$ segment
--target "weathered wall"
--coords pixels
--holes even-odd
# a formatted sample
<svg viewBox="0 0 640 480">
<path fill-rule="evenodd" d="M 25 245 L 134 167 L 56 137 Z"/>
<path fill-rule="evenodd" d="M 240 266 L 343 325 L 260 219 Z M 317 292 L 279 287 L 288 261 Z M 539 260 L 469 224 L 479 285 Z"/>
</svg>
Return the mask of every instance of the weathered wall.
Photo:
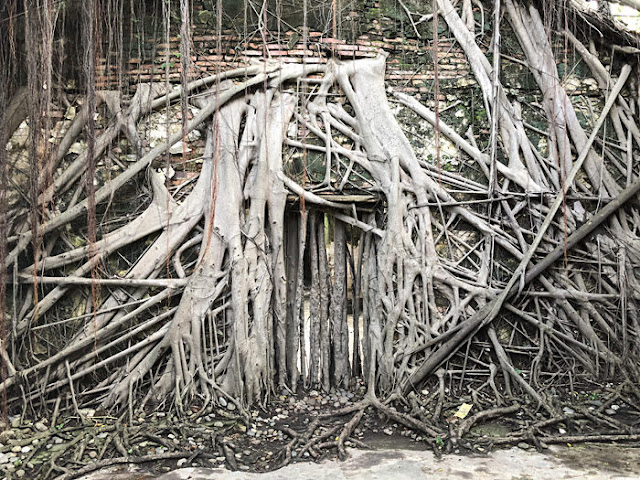
<svg viewBox="0 0 640 480">
<path fill-rule="evenodd" d="M 193 0 L 193 31 L 190 79 L 206 77 L 217 72 L 246 65 L 264 58 L 287 63 L 310 63 L 325 62 L 333 54 L 344 60 L 375 56 L 382 48 L 390 54 L 387 65 L 386 80 L 394 89 L 420 97 L 421 101 L 433 107 L 434 101 L 433 22 L 413 14 L 413 25 L 405 11 L 395 0 L 336 0 L 337 18 L 334 26 L 331 1 L 306 2 L 311 5 L 307 16 L 308 38 L 306 51 L 302 36 L 303 29 L 302 0 L 292 0 L 291 5 L 283 6 L 280 21 L 273 15 L 261 16 L 249 9 L 245 12 L 242 0 L 225 0 L 222 27 L 220 33 L 215 9 L 217 2 L 209 0 Z M 164 81 L 167 71 L 171 82 L 180 82 L 180 60 L 179 11 L 171 16 L 171 33 L 168 46 L 169 60 L 167 70 L 167 44 L 164 40 L 161 9 L 149 11 L 138 23 L 136 35 L 130 34 L 128 51 L 138 52 L 119 66 L 102 58 L 98 83 L 101 88 L 115 87 L 120 82 L 134 87 L 139 82 Z M 439 23 L 437 52 L 441 119 L 463 133 L 471 126 L 481 142 L 488 137 L 488 122 L 482 95 L 473 77 L 463 51 L 449 35 L 444 21 Z M 524 65 L 524 57 L 516 41 L 510 38 L 508 22 L 501 23 L 502 79 L 507 94 L 522 104 L 523 114 L 533 136 L 537 135 L 535 129 L 546 130 L 547 126 L 537 107 L 539 92 L 531 74 Z M 600 95 L 598 87 L 574 51 L 559 43 L 556 48 L 561 76 L 565 78 L 567 88 L 585 125 L 600 100 L 591 101 L 591 97 Z M 431 129 L 426 123 L 399 109 L 415 135 L 412 141 L 419 154 L 428 159 L 433 146 Z M 489 5 L 482 10 L 475 4 L 474 13 L 478 43 L 487 51 L 491 41 Z M 450 167 L 455 169 L 457 150 L 443 138 L 441 155 L 454 161 Z M 417 0 L 403 2 L 410 11 L 429 14 L 429 7 Z M 544 138 L 540 137 L 540 149 L 544 151 Z M 271 5 L 271 12 L 277 11 L 275 5 Z"/>
<path fill-rule="evenodd" d="M 380 2 L 353 2 L 345 8 L 341 19 L 336 25 L 334 38 L 332 21 L 328 20 L 322 29 L 322 14 L 310 15 L 307 51 L 303 43 L 301 10 L 285 10 L 292 13 L 283 16 L 280 31 L 275 24 L 263 36 L 255 30 L 256 26 L 250 19 L 246 27 L 239 19 L 243 14 L 233 2 L 223 2 L 229 9 L 221 35 L 217 34 L 217 20 L 208 0 L 195 0 L 193 14 L 194 32 L 192 46 L 193 77 L 201 77 L 226 69 L 241 66 L 260 58 L 268 58 L 288 63 L 310 63 L 323 62 L 333 53 L 344 59 L 375 56 L 381 48 L 390 53 L 386 79 L 401 86 L 406 92 L 426 94 L 431 93 L 433 78 L 433 50 L 422 27 L 422 39 L 417 37 L 400 11 L 387 0 Z M 166 70 L 166 47 L 161 30 L 156 33 L 147 33 L 144 38 L 131 37 L 135 44 L 128 50 L 139 53 L 119 66 L 102 58 L 98 83 L 102 88 L 117 84 L 120 72 L 127 84 L 151 81 L 163 81 Z M 458 80 L 469 75 L 469 68 L 462 52 L 449 38 L 444 37 L 439 40 L 438 59 L 439 77 L 444 81 Z M 169 46 L 169 77 L 171 81 L 179 81 L 180 71 L 178 19 L 174 17 Z M 423 27 L 432 24 L 423 22 Z M 459 86 L 467 85 L 462 80 Z M 332 2 L 325 2 L 330 7 Z"/>
</svg>

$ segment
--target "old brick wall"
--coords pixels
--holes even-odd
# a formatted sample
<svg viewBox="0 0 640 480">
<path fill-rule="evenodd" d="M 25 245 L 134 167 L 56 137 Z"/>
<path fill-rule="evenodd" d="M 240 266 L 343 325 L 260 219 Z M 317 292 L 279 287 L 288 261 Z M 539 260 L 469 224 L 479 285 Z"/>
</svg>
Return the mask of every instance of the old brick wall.
<svg viewBox="0 0 640 480">
<path fill-rule="evenodd" d="M 228 27 L 223 29 L 219 36 L 211 22 L 201 21 L 206 17 L 205 0 L 195 0 L 193 14 L 193 34 L 191 48 L 191 79 L 204 77 L 221 71 L 246 65 L 261 58 L 267 58 L 285 63 L 309 63 L 326 62 L 328 57 L 334 54 L 342 59 L 354 59 L 375 56 L 382 48 L 390 54 L 387 66 L 387 81 L 406 92 L 428 97 L 432 90 L 434 77 L 433 52 L 430 39 L 411 37 L 395 25 L 395 21 L 385 15 L 385 9 L 380 7 L 380 2 L 359 2 L 360 11 L 345 12 L 347 18 L 359 18 L 359 30 L 365 30 L 349 39 L 333 37 L 332 32 L 309 29 L 306 51 L 299 29 L 268 33 L 263 37 L 254 33 L 246 39 L 241 32 Z M 124 60 L 123 66 L 102 58 L 99 62 L 98 88 L 112 88 L 122 81 L 124 86 L 153 81 L 165 81 L 167 43 L 157 34 L 133 40 L 138 43 L 127 50 L 140 53 Z M 438 67 L 440 80 L 452 86 L 466 85 L 472 80 L 466 59 L 463 53 L 452 40 L 442 36 L 438 46 Z M 169 81 L 180 82 L 180 36 L 173 31 L 169 44 Z M 178 28 L 176 20 L 173 27 Z"/>
</svg>

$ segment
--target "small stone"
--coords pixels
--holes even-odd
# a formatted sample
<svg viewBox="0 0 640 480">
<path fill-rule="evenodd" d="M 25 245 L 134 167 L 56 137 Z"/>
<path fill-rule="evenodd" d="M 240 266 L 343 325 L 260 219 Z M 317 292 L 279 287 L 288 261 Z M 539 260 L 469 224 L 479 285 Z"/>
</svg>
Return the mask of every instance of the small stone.
<svg viewBox="0 0 640 480">
<path fill-rule="evenodd" d="M 158 412 L 156 413 L 157 417 L 165 417 L 166 415 L 166 413 L 164 412 Z"/>
<path fill-rule="evenodd" d="M 94 451 L 92 450 L 88 452 L 88 456 L 92 459 L 93 459 L 97 458 L 98 454 Z"/>
<path fill-rule="evenodd" d="M 517 447 L 523 450 L 527 450 L 531 447 L 525 442 L 521 442 L 517 444 Z"/>
<path fill-rule="evenodd" d="M 182 141 L 178 141 L 177 143 L 170 147 L 169 152 L 173 155 L 178 155 L 183 153 L 183 143 Z M 191 148 L 185 146 L 184 149 L 185 153 L 191 152 Z"/>
<path fill-rule="evenodd" d="M 620 406 L 616 404 L 612 404 L 614 405 L 611 405 L 611 409 L 616 411 L 620 409 Z"/>
<path fill-rule="evenodd" d="M 43 422 L 37 422 L 36 424 L 35 422 L 34 428 L 38 431 L 43 432 L 49 429 L 47 427 Z"/>
<path fill-rule="evenodd" d="M 558 430 L 561 435 L 562 435 L 566 434 L 566 430 L 562 428 L 559 428 Z"/>
<path fill-rule="evenodd" d="M 247 427 L 244 425 L 238 425 L 238 430 L 239 428 L 240 432 L 245 433 L 247 431 Z"/>
<path fill-rule="evenodd" d="M 0 453 L 0 464 L 5 464 L 9 462 L 9 458 L 6 454 L 2 453 Z"/>
<path fill-rule="evenodd" d="M 611 408 L 609 408 L 605 410 L 605 413 L 608 415 L 616 415 L 617 413 L 617 411 Z"/>
<path fill-rule="evenodd" d="M 335 402 L 334 405 L 335 408 L 338 408 L 342 405 L 338 402 Z"/>
<path fill-rule="evenodd" d="M 236 405 L 233 403 L 229 403 L 227 406 L 228 410 L 232 411 L 236 409 Z"/>
<path fill-rule="evenodd" d="M 15 472 L 15 473 L 18 478 L 22 478 L 24 477 L 26 473 L 25 470 L 21 469 L 20 469 Z"/>
<path fill-rule="evenodd" d="M 383 433 L 387 434 L 385 435 L 391 436 L 393 434 L 393 430 L 390 428 L 385 428 L 384 430 L 383 428 Z"/>
<path fill-rule="evenodd" d="M 564 407 L 563 409 L 563 413 L 565 413 L 567 415 L 572 415 L 576 412 L 574 410 L 568 407 Z"/>
<path fill-rule="evenodd" d="M 20 453 L 22 451 L 22 447 L 18 446 L 13 446 L 15 447 L 12 447 L 11 451 L 16 453 Z"/>
<path fill-rule="evenodd" d="M 182 458 L 177 461 L 177 467 L 179 468 L 183 466 L 187 461 L 187 459 L 186 458 Z"/>
<path fill-rule="evenodd" d="M 217 428 L 223 428 L 224 426 L 223 422 L 219 421 L 215 421 L 213 424 L 214 427 Z"/>
<path fill-rule="evenodd" d="M 31 451 L 31 447 L 29 446 L 24 446 L 23 448 L 22 446 L 21 453 L 27 453 Z"/>
<path fill-rule="evenodd" d="M 171 439 L 175 439 L 176 438 L 174 434 L 171 433 L 167 435 L 167 438 Z"/>
<path fill-rule="evenodd" d="M 220 397 L 219 399 L 219 403 L 222 407 L 226 407 L 228 403 L 226 399 L 224 397 Z"/>
<path fill-rule="evenodd" d="M 251 468 L 249 466 L 245 465 L 241 465 L 239 468 L 239 470 L 243 471 L 247 471 Z"/>
<path fill-rule="evenodd" d="M 21 423 L 20 416 L 16 417 L 11 420 L 11 426 L 12 428 L 16 428 L 20 427 Z"/>
</svg>

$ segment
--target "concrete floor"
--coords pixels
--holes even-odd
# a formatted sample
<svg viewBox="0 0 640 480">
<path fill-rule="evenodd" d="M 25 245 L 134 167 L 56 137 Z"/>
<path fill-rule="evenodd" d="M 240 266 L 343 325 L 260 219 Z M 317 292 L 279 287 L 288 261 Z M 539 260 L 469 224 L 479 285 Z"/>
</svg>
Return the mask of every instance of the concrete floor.
<svg viewBox="0 0 640 480">
<path fill-rule="evenodd" d="M 514 448 L 496 451 L 486 455 L 475 455 L 469 456 L 449 455 L 437 460 L 431 451 L 403 450 L 384 450 L 372 451 L 350 450 L 350 458 L 343 462 L 335 460 L 319 463 L 298 463 L 270 473 L 260 474 L 241 472 L 230 472 L 222 469 L 204 468 L 183 468 L 169 472 L 161 476 L 146 474 L 139 469 L 107 469 L 84 477 L 83 480 L 134 480 L 156 478 L 160 480 L 333 480 L 408 480 L 423 479 L 518 480 L 575 479 L 594 480 L 599 479 L 634 480 L 640 479 L 640 448 L 611 445 L 603 446 L 552 447 L 544 454 Z"/>
</svg>

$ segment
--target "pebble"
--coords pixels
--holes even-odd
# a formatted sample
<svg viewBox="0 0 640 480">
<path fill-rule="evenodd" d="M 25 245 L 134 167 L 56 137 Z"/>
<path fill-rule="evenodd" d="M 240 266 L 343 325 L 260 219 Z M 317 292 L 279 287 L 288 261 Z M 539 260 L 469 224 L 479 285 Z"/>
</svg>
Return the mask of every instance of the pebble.
<svg viewBox="0 0 640 480">
<path fill-rule="evenodd" d="M 182 467 L 187 461 L 187 459 L 186 458 L 182 458 L 177 461 L 177 467 Z"/>
<path fill-rule="evenodd" d="M 615 415 L 617 412 L 618 411 L 612 408 L 609 408 L 605 410 L 605 413 L 608 415 Z"/>
<path fill-rule="evenodd" d="M 620 409 L 620 406 L 616 404 L 612 404 L 614 405 L 611 405 L 611 409 L 616 411 Z"/>
<path fill-rule="evenodd" d="M 525 442 L 521 442 L 517 444 L 517 447 L 523 450 L 527 450 L 531 447 Z"/>
<path fill-rule="evenodd" d="M 386 435 L 391 436 L 393 434 L 393 430 L 390 428 L 385 428 L 383 431 Z"/>
<path fill-rule="evenodd" d="M 98 456 L 97 452 L 93 451 L 89 451 L 88 454 L 88 456 L 92 459 L 98 458 L 96 457 Z"/>
<path fill-rule="evenodd" d="M 243 471 L 248 471 L 250 468 L 251 467 L 244 465 L 242 465 L 238 468 Z"/>
<path fill-rule="evenodd" d="M 226 407 L 228 403 L 226 399 L 224 397 L 220 397 L 219 399 L 219 403 L 222 407 Z"/>
<path fill-rule="evenodd" d="M 233 403 L 229 403 L 227 406 L 228 410 L 232 411 L 236 409 L 236 405 Z"/>
<path fill-rule="evenodd" d="M 31 451 L 31 447 L 27 446 L 24 446 L 23 448 L 22 446 L 21 453 L 27 453 Z"/>
<path fill-rule="evenodd" d="M 18 446 L 13 446 L 15 447 L 12 447 L 11 451 L 16 453 L 20 453 L 22 451 L 22 447 Z"/>
<path fill-rule="evenodd" d="M 572 415 L 576 412 L 574 410 L 568 407 L 564 407 L 563 410 L 564 413 L 568 415 Z"/>
<path fill-rule="evenodd" d="M 17 472 L 16 470 L 16 475 L 18 478 L 22 478 L 24 477 L 26 473 L 25 470 L 21 469 L 20 468 Z"/>
<path fill-rule="evenodd" d="M 34 428 L 38 431 L 43 432 L 49 429 L 47 427 L 43 422 L 37 422 L 36 424 L 35 422 Z"/>
<path fill-rule="evenodd" d="M 566 434 L 566 430 L 562 428 L 559 428 L 558 430 L 561 435 L 562 435 Z"/>
<path fill-rule="evenodd" d="M 9 458 L 6 454 L 2 453 L 0 453 L 0 464 L 4 464 L 9 462 Z"/>
<path fill-rule="evenodd" d="M 223 428 L 224 426 L 223 422 L 219 421 L 215 421 L 217 422 L 214 422 L 213 426 L 217 428 Z"/>
</svg>

